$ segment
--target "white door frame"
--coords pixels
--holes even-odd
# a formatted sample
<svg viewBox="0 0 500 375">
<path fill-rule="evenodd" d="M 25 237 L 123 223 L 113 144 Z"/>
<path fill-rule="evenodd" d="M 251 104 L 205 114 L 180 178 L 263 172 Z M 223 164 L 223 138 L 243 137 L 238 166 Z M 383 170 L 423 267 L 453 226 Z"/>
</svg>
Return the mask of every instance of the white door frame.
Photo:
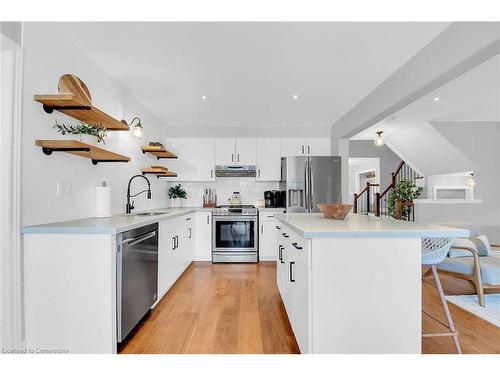
<svg viewBox="0 0 500 375">
<path fill-rule="evenodd" d="M 1 52 L 0 71 L 0 107 L 4 113 L 0 118 L 0 164 L 2 168 L 2 179 L 0 183 L 0 204 L 2 208 L 0 218 L 0 244 L 0 293 L 0 328 L 0 347 L 8 349 L 18 349 L 23 347 L 24 343 L 23 333 L 22 290 L 22 263 L 20 230 L 21 222 L 20 188 L 21 172 L 21 150 L 22 78 L 23 74 L 22 67 L 23 56 L 22 47 L 0 33 Z M 9 83 L 1 81 L 6 77 L 12 79 Z M 8 111 L 6 116 L 4 109 Z"/>
</svg>

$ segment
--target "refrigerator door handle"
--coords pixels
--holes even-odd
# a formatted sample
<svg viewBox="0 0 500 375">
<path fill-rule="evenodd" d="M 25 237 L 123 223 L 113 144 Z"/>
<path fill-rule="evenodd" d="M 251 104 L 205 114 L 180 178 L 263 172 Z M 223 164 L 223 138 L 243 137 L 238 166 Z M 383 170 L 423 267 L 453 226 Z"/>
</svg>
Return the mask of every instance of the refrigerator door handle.
<svg viewBox="0 0 500 375">
<path fill-rule="evenodd" d="M 308 158 L 306 158 L 304 165 L 304 203 L 305 213 L 309 212 L 309 196 L 308 183 L 309 171 Z"/>
<path fill-rule="evenodd" d="M 310 204 L 309 207 L 308 212 L 313 212 L 313 185 L 312 166 L 312 161 L 313 160 L 309 159 L 309 165 L 308 170 L 309 174 L 308 179 L 309 187 L 308 185 L 309 204 Z"/>
</svg>

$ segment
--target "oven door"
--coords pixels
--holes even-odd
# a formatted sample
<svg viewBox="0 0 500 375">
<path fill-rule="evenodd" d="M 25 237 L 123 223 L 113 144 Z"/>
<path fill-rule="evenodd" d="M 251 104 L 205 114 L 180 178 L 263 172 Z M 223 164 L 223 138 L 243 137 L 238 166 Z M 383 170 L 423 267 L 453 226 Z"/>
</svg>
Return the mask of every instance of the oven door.
<svg viewBox="0 0 500 375">
<path fill-rule="evenodd" d="M 229 216 L 225 217 L 213 217 L 213 252 L 256 252 L 258 248 L 257 217 L 241 216 Z"/>
</svg>

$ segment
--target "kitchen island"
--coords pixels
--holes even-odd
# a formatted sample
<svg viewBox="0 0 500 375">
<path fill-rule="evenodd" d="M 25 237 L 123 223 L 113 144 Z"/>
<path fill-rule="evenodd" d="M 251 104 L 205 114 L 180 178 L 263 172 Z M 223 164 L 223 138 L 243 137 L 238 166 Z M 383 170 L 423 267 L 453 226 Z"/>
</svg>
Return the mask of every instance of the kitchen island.
<svg viewBox="0 0 500 375">
<path fill-rule="evenodd" d="M 277 283 L 293 330 L 302 353 L 421 353 L 421 237 L 468 237 L 467 230 L 427 224 L 400 221 L 363 215 L 350 214 L 342 221 L 325 219 L 321 214 L 288 213 L 275 215 L 281 223 L 276 226 L 278 242 Z"/>
</svg>

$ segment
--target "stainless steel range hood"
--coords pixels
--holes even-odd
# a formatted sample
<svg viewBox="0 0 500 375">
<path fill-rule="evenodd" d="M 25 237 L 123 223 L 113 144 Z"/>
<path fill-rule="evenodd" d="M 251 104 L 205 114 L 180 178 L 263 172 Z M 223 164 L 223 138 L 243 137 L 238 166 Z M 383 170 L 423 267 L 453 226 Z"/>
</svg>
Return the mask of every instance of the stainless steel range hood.
<svg viewBox="0 0 500 375">
<path fill-rule="evenodd" d="M 216 177 L 256 177 L 256 167 L 254 166 L 243 165 L 237 166 L 231 165 L 229 166 L 216 166 L 215 173 Z"/>
</svg>

